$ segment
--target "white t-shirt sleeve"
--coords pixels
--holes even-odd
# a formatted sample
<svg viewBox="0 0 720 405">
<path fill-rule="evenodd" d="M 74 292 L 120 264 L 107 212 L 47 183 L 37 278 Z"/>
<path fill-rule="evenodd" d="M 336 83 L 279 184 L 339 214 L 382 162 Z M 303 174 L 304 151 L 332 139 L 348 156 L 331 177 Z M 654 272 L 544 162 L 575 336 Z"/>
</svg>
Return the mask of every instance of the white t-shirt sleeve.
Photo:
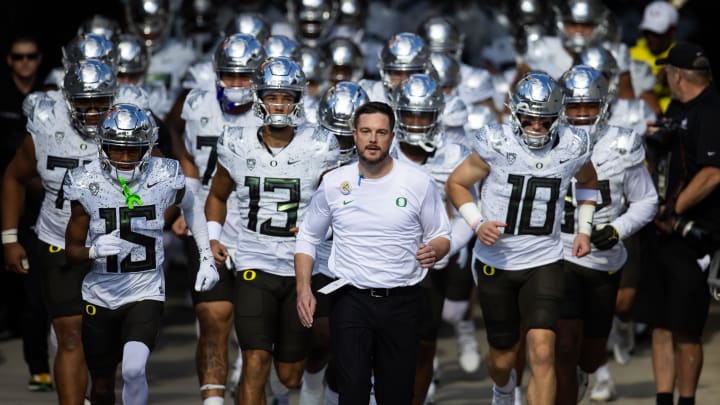
<svg viewBox="0 0 720 405">
<path fill-rule="evenodd" d="M 326 239 L 327 232 L 332 220 L 329 207 L 325 193 L 324 183 L 321 183 L 312 198 L 304 219 L 301 224 L 296 239 L 296 253 L 303 253 L 315 258 L 316 252 L 316 246 Z"/>
<path fill-rule="evenodd" d="M 450 240 L 450 228 L 448 216 L 442 199 L 437 189 L 432 183 L 428 183 L 426 193 L 421 206 L 420 216 L 420 222 L 423 229 L 423 242 L 426 243 L 438 237 L 444 237 Z"/>
<path fill-rule="evenodd" d="M 658 203 L 658 196 L 650 175 L 642 162 L 625 170 L 623 182 L 624 189 L 624 193 L 629 204 L 628 208 L 625 213 L 614 220 L 612 224 L 618 229 L 621 239 L 626 238 L 636 232 L 651 221 L 654 217 L 657 211 Z"/>
</svg>

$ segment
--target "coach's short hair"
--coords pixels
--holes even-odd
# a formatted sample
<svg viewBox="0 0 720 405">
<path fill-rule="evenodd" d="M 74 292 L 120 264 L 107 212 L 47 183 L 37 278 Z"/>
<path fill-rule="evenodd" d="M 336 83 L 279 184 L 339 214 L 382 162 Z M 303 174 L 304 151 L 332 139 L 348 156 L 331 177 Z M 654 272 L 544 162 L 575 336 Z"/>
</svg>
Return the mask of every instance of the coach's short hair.
<svg viewBox="0 0 720 405">
<path fill-rule="evenodd" d="M 382 102 L 373 101 L 362 105 L 355 110 L 352 123 L 353 125 L 353 129 L 357 128 L 357 124 L 361 115 L 366 114 L 380 113 L 387 116 L 390 124 L 390 130 L 393 131 L 395 124 L 395 115 L 394 111 L 390 105 L 386 103 Z"/>
</svg>

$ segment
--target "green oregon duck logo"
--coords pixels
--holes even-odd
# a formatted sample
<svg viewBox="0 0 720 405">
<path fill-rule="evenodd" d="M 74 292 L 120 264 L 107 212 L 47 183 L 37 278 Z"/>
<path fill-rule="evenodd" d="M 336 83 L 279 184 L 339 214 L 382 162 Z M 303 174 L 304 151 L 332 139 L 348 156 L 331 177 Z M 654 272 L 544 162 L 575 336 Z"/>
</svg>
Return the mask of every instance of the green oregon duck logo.
<svg viewBox="0 0 720 405">
<path fill-rule="evenodd" d="M 407 205 L 407 198 L 403 197 L 397 197 L 395 201 L 396 206 L 401 207 L 406 207 Z"/>
</svg>

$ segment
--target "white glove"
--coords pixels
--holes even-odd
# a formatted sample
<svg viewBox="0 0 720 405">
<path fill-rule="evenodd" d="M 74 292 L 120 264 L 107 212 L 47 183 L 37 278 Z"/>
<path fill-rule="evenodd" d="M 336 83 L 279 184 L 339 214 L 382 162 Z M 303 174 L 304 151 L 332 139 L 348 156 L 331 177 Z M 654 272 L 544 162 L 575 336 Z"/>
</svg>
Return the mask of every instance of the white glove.
<svg viewBox="0 0 720 405">
<path fill-rule="evenodd" d="M 195 287 L 194 287 L 196 291 L 201 292 L 207 291 L 213 288 L 218 281 L 220 277 L 216 267 L 213 260 L 205 260 L 200 262 L 199 270 L 196 277 Z"/>
<path fill-rule="evenodd" d="M 90 259 L 100 258 L 117 255 L 121 252 L 121 248 L 124 241 L 118 237 L 119 233 L 119 230 L 115 230 L 109 234 L 99 236 L 91 246 L 88 253 Z"/>
</svg>

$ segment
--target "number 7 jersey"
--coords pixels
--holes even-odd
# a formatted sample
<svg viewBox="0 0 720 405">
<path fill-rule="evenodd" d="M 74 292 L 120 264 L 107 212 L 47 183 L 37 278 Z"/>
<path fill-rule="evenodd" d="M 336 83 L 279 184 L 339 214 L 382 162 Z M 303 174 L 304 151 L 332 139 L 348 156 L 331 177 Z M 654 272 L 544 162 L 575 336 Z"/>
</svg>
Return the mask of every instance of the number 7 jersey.
<svg viewBox="0 0 720 405">
<path fill-rule="evenodd" d="M 563 248 L 560 231 L 564 199 L 572 179 L 577 171 L 590 159 L 591 145 L 585 131 L 565 126 L 558 126 L 558 136 L 553 146 L 548 150 L 539 151 L 529 150 L 508 124 L 490 124 L 475 132 L 473 142 L 475 152 L 491 167 L 481 189 L 482 214 L 486 221 L 499 221 L 506 224 L 497 242 L 489 247 L 477 241 L 473 252 L 483 263 L 505 270 L 523 270 L 554 262 L 563 259 Z"/>
<path fill-rule="evenodd" d="M 253 126 L 245 127 L 227 126 L 217 143 L 218 162 L 226 168 L 236 185 L 236 201 L 229 200 L 227 204 L 238 204 L 241 217 L 242 232 L 238 235 L 236 259 L 237 270 L 254 269 L 282 276 L 294 276 L 295 234 L 290 230 L 299 226 L 313 194 L 317 188 L 322 174 L 338 164 L 339 150 L 336 138 L 307 124 L 296 128 L 294 137 L 287 146 L 273 154 L 261 139 L 260 133 L 261 127 Z"/>
</svg>

